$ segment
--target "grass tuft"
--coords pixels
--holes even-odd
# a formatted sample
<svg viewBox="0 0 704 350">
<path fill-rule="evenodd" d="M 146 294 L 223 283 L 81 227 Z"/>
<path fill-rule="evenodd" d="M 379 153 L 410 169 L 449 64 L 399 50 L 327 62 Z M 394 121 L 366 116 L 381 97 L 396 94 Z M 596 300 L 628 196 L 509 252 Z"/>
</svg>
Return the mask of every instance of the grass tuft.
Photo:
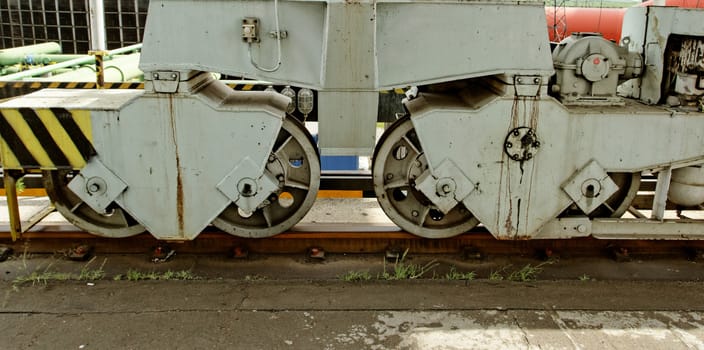
<svg viewBox="0 0 704 350">
<path fill-rule="evenodd" d="M 461 280 L 470 281 L 475 279 L 477 274 L 473 271 L 465 272 L 458 272 L 455 266 L 451 266 L 449 272 L 445 274 L 445 279 L 450 280 Z"/>
<path fill-rule="evenodd" d="M 396 259 L 390 273 L 387 270 L 386 260 L 384 260 L 384 269 L 382 274 L 377 277 L 378 279 L 387 280 L 396 280 L 417 279 L 422 277 L 427 273 L 435 268 L 438 264 L 436 260 L 434 259 L 424 265 L 416 264 L 412 264 L 405 261 L 409 249 L 406 249 L 401 257 Z"/>
<path fill-rule="evenodd" d="M 372 279 L 374 277 L 368 272 L 370 271 L 350 271 L 346 273 L 346 274 L 338 276 L 339 279 L 346 282 L 357 282 L 368 281 Z"/>
</svg>

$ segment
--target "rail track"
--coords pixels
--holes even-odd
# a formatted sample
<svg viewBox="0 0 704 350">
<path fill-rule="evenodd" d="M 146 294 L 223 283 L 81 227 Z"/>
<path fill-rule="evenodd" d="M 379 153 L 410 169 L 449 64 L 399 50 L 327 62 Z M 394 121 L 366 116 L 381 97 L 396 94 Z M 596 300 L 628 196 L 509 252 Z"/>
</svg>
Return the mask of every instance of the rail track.
<svg viewBox="0 0 704 350">
<path fill-rule="evenodd" d="M 334 254 L 385 254 L 392 257 L 407 250 L 414 254 L 454 254 L 465 259 L 480 259 L 494 255 L 509 255 L 532 256 L 545 259 L 555 256 L 568 257 L 582 257 L 608 255 L 618 260 L 634 257 L 679 257 L 697 259 L 704 257 L 704 241 L 692 240 L 667 241 L 663 240 L 606 240 L 590 238 L 506 241 L 493 238 L 489 233 L 479 230 L 451 238 L 435 240 L 422 238 L 403 232 L 350 231 L 346 232 L 286 232 L 271 238 L 253 239 L 238 238 L 222 232 L 204 232 L 193 241 L 173 242 L 162 242 L 147 233 L 128 238 L 116 239 L 98 237 L 84 232 L 63 229 L 24 233 L 20 240 L 13 242 L 8 232 L 0 232 L 0 244 L 13 249 L 17 252 L 42 253 L 52 253 L 81 245 L 90 246 L 94 251 L 103 253 L 126 254 L 150 253 L 157 247 L 168 247 L 180 253 L 193 254 L 215 254 L 232 255 L 237 251 L 259 254 L 310 254 L 311 250 Z M 354 225 L 346 229 L 355 229 Z"/>
</svg>

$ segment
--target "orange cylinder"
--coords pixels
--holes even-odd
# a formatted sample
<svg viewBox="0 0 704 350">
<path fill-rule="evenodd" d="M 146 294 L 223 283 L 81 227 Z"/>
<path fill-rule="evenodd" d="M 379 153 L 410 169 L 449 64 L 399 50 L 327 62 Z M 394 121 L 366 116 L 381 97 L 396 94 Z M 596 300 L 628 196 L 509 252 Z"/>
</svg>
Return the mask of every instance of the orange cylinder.
<svg viewBox="0 0 704 350">
<path fill-rule="evenodd" d="M 547 19 L 549 37 L 551 41 L 560 41 L 575 32 L 594 32 L 601 33 L 607 40 L 620 41 L 623 18 L 627 8 L 590 8 L 568 7 L 551 7 L 547 6 L 545 10 Z M 704 8 L 704 1 L 698 0 L 666 0 L 666 6 L 690 8 Z M 653 1 L 651 0 L 635 5 L 636 6 L 652 6 Z"/>
<path fill-rule="evenodd" d="M 601 33 L 606 39 L 616 41 L 620 40 L 623 19 L 626 9 L 624 8 L 584 8 L 570 7 L 562 8 L 546 7 L 546 12 L 549 36 L 551 41 L 559 41 L 569 36 L 574 32 L 594 32 Z"/>
</svg>

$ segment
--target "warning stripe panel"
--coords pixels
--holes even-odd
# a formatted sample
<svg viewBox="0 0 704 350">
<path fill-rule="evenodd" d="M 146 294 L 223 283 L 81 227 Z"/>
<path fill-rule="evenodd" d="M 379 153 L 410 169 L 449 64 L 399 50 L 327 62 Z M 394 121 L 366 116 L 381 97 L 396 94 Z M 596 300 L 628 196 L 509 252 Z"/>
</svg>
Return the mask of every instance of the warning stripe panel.
<svg viewBox="0 0 704 350">
<path fill-rule="evenodd" d="M 71 111 L 56 108 L 52 109 L 41 109 L 22 108 L 18 109 L 6 109 L 0 110 L 0 147 L 4 169 L 79 169 L 85 166 L 88 159 L 96 153 L 91 143 L 90 124 L 90 112 L 81 110 Z"/>
<path fill-rule="evenodd" d="M 63 88 L 86 89 L 96 89 L 96 82 L 23 82 L 0 82 L 0 99 L 29 93 L 33 91 L 45 88 Z M 109 83 L 103 85 L 103 89 L 144 89 L 144 82 L 123 82 Z M 228 83 L 227 85 L 234 90 L 253 91 L 261 91 L 268 87 L 268 85 L 260 84 L 240 84 Z M 381 94 L 392 94 L 403 95 L 406 89 L 401 88 L 397 88 L 392 90 L 384 90 L 378 92 Z"/>
</svg>

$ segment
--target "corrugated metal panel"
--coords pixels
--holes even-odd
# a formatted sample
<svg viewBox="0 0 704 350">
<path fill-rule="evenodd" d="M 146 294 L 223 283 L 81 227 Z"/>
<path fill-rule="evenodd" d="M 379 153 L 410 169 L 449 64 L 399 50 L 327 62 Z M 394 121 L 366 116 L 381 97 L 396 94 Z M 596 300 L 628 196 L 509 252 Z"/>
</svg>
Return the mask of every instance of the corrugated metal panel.
<svg viewBox="0 0 704 350">
<path fill-rule="evenodd" d="M 88 23 L 88 0 L 0 0 L 0 47 L 5 48 L 15 47 L 50 41 L 60 42 L 64 53 L 87 53 L 90 41 Z M 108 48 L 112 49 L 140 42 L 143 34 L 149 0 L 105 0 L 106 29 L 108 41 Z"/>
</svg>

